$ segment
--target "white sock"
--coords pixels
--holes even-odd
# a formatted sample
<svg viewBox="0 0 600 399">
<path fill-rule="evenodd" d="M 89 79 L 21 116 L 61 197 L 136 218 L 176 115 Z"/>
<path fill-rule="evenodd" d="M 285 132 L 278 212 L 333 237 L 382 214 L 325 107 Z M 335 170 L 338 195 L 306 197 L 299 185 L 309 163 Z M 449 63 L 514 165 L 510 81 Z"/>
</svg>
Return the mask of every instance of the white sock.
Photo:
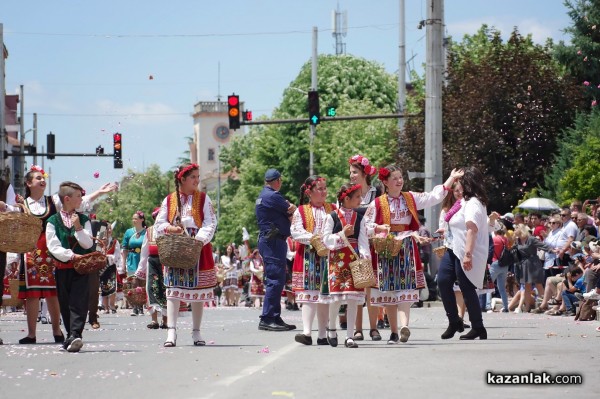
<svg viewBox="0 0 600 399">
<path fill-rule="evenodd" d="M 357 300 L 352 299 L 348 299 L 347 304 L 347 317 L 346 315 L 347 323 L 347 338 L 352 338 L 353 340 L 355 329 L 355 323 L 357 315 L 358 309 Z M 361 310 L 362 312 L 362 307 Z"/>
<path fill-rule="evenodd" d="M 318 334 L 318 338 L 326 338 L 326 330 L 328 322 L 329 314 L 329 308 L 330 308 L 329 304 L 320 304 L 320 303 L 316 305 L 317 307 L 317 312 Z"/>
<path fill-rule="evenodd" d="M 191 302 L 192 312 L 192 319 L 193 333 L 192 331 L 193 340 L 196 341 L 201 340 L 200 329 L 203 314 L 204 302 Z"/>
<path fill-rule="evenodd" d="M 302 307 L 303 332 L 306 336 L 311 336 L 312 325 L 314 318 L 316 314 L 316 304 L 308 303 L 304 303 Z"/>
<path fill-rule="evenodd" d="M 340 306 L 340 302 L 334 302 L 329 305 L 329 311 L 328 318 L 329 316 L 328 325 L 328 329 L 331 330 L 335 330 L 336 328 L 337 322 L 336 324 L 338 312 Z M 331 339 L 337 336 L 337 332 L 329 332 L 328 335 Z"/>
<path fill-rule="evenodd" d="M 179 311 L 180 303 L 181 301 L 177 299 L 167 299 L 167 315 L 168 327 L 176 327 Z"/>
</svg>

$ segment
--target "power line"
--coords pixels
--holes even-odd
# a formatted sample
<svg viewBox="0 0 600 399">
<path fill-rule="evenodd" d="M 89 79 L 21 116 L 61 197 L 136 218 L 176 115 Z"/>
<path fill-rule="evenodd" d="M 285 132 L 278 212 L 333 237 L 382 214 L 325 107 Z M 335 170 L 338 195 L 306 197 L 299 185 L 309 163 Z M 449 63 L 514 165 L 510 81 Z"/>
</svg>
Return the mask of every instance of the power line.
<svg viewBox="0 0 600 399">
<path fill-rule="evenodd" d="M 7 32 L 8 34 L 15 35 L 53 36 L 101 38 L 111 39 L 114 38 L 188 38 L 211 37 L 228 37 L 251 36 L 287 35 L 312 33 L 312 30 L 298 30 L 282 31 L 260 32 L 221 33 L 189 34 L 119 34 L 79 33 L 53 32 L 21 32 L 17 31 Z M 347 29 L 367 29 L 371 28 L 380 29 L 391 29 L 397 27 L 398 23 L 392 23 L 388 24 L 366 25 L 350 27 Z M 330 32 L 334 29 L 321 29 L 320 32 Z"/>
</svg>

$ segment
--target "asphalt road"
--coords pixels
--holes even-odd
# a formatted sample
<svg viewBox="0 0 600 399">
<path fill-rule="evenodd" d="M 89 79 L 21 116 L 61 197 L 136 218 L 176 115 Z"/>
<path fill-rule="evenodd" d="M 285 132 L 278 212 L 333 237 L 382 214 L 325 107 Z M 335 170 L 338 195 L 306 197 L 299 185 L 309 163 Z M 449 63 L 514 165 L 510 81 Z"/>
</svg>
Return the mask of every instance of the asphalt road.
<svg viewBox="0 0 600 399">
<path fill-rule="evenodd" d="M 146 330 L 148 316 L 131 317 L 125 309 L 114 315 L 101 315 L 101 329 L 84 331 L 84 347 L 80 353 L 67 353 L 54 344 L 49 326 L 38 324 L 38 345 L 19 345 L 17 340 L 25 335 L 25 316 L 21 313 L 10 313 L 0 318 L 0 335 L 5 344 L 0 347 L 0 398 L 200 398 L 427 398 L 434 397 L 461 398 L 558 397 L 597 398 L 600 393 L 600 333 L 594 331 L 599 322 L 576 322 L 569 318 L 527 314 L 485 314 L 484 319 L 488 332 L 488 341 L 479 341 L 441 340 L 440 335 L 447 325 L 443 308 L 437 307 L 414 309 L 411 315 L 411 338 L 407 344 L 386 345 L 390 330 L 382 330 L 383 342 L 363 341 L 358 349 L 343 348 L 344 331 L 339 331 L 341 346 L 303 346 L 294 342 L 295 332 L 266 332 L 257 330 L 259 310 L 246 308 L 205 308 L 202 332 L 207 347 L 193 347 L 191 336 L 191 316 L 180 317 L 177 348 L 163 348 L 167 330 Z M 582 377 L 582 384 L 550 385 L 488 385 L 487 373 L 525 373 L 574 374 Z M 284 319 L 301 327 L 301 313 L 285 311 Z"/>
</svg>

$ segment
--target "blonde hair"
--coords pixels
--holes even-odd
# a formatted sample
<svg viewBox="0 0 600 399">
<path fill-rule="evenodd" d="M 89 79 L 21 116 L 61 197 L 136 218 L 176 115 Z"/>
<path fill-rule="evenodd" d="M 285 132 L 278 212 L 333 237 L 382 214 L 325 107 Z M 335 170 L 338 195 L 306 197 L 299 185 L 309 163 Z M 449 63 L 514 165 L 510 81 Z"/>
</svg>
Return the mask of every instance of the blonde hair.
<svg viewBox="0 0 600 399">
<path fill-rule="evenodd" d="M 524 224 L 517 224 L 514 229 L 514 235 L 520 238 L 527 239 L 530 235 L 530 233 L 528 227 Z"/>
</svg>

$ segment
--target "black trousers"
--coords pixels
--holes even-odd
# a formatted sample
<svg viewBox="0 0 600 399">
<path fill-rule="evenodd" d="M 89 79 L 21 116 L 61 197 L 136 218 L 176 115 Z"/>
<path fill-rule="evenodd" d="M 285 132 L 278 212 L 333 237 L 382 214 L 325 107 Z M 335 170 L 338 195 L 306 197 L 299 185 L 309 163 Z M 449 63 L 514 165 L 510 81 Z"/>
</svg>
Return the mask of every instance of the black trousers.
<svg viewBox="0 0 600 399">
<path fill-rule="evenodd" d="M 91 324 L 98 321 L 98 310 L 99 294 L 99 290 L 100 278 L 98 272 L 95 272 L 88 275 L 89 289 L 88 309 L 89 315 L 89 321 Z"/>
<path fill-rule="evenodd" d="M 78 273 L 73 269 L 56 269 L 55 275 L 61 315 L 68 335 L 74 337 L 80 337 L 85 326 L 88 311 L 89 291 L 89 275 L 82 275 Z"/>
<path fill-rule="evenodd" d="M 454 283 L 458 281 L 469 316 L 469 319 L 473 328 L 483 328 L 482 313 L 476 289 L 464 272 L 460 261 L 455 255 L 452 250 L 448 249 L 441 261 L 438 272 L 437 279 L 438 287 L 441 297 L 449 322 L 454 323 L 460 320 L 458 313 L 457 305 L 453 287 Z"/>
<path fill-rule="evenodd" d="M 2 294 L 4 290 L 4 279 L 7 262 L 7 257 L 5 252 L 0 252 L 0 306 L 2 306 Z M 12 292 L 11 295 L 13 294 Z"/>
</svg>

